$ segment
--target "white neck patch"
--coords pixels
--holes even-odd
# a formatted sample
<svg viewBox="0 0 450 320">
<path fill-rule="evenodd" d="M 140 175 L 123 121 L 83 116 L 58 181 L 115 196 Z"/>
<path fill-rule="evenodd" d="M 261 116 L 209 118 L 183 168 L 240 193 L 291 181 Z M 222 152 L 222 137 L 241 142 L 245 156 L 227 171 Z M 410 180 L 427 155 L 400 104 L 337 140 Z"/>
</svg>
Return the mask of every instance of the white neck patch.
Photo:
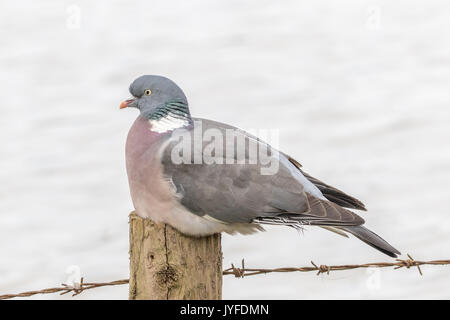
<svg viewBox="0 0 450 320">
<path fill-rule="evenodd" d="M 150 130 L 154 132 L 161 133 L 162 133 L 179 128 L 183 127 L 188 125 L 189 123 L 188 119 L 178 118 L 180 117 L 174 117 L 170 112 L 168 115 L 164 117 L 157 120 L 152 119 L 148 121 L 151 125 L 151 126 Z"/>
</svg>

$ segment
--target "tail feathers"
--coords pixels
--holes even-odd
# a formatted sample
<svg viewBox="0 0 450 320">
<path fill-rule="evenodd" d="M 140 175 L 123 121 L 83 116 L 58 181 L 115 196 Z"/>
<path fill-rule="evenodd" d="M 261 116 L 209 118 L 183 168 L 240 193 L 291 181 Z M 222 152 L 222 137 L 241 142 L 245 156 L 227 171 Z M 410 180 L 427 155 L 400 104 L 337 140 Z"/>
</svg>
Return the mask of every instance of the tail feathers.
<svg viewBox="0 0 450 320">
<path fill-rule="evenodd" d="M 348 226 L 340 228 L 352 234 L 359 239 L 369 245 L 385 254 L 395 258 L 396 256 L 402 254 L 398 250 L 393 247 L 378 235 L 366 228 L 362 226 Z"/>
</svg>

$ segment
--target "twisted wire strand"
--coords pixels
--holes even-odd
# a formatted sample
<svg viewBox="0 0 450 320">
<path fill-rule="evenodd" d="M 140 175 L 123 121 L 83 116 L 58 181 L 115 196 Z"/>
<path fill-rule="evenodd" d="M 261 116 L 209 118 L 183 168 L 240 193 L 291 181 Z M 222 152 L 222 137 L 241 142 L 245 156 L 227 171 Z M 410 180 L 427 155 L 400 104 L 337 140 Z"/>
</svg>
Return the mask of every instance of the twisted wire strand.
<svg viewBox="0 0 450 320">
<path fill-rule="evenodd" d="M 243 278 L 249 276 L 271 273 L 302 272 L 316 272 L 317 276 L 323 273 L 329 274 L 332 271 L 350 270 L 360 268 L 382 268 L 391 267 L 396 270 L 403 268 L 409 269 L 416 266 L 421 277 L 423 274 L 420 266 L 425 265 L 450 265 L 450 260 L 443 260 L 421 261 L 413 259 L 409 253 L 407 259 L 396 259 L 395 262 L 384 262 L 360 264 L 336 265 L 332 266 L 324 265 L 319 265 L 311 261 L 312 266 L 296 267 L 284 267 L 271 269 L 257 268 L 246 268 L 244 258 L 241 262 L 241 267 L 239 268 L 232 264 L 230 268 L 224 270 L 222 275 L 233 275 L 238 278 Z M 83 291 L 100 287 L 128 284 L 130 279 L 125 279 L 108 282 L 90 283 L 86 283 L 82 277 L 80 283 L 73 286 L 61 283 L 61 287 L 57 287 L 24 292 L 16 294 L 8 294 L 0 295 L 0 300 L 5 299 L 10 299 L 20 297 L 27 297 L 39 294 L 48 294 L 60 292 L 60 296 L 70 293 L 74 296 L 81 294 Z"/>
</svg>

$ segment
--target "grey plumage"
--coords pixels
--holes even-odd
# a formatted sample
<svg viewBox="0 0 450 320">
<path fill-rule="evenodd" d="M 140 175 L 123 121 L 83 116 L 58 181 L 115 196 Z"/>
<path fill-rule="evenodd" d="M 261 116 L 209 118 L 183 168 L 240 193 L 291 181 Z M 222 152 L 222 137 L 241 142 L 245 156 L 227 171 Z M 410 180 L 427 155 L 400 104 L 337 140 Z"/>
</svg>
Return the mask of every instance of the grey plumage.
<svg viewBox="0 0 450 320">
<path fill-rule="evenodd" d="M 378 250 L 391 256 L 396 256 L 399 252 L 374 233 L 363 227 L 364 219 L 348 209 L 366 210 L 362 202 L 304 172 L 301 165 L 293 158 L 276 150 L 260 139 L 232 126 L 205 119 L 192 118 L 187 107 L 187 100 L 181 90 L 171 81 L 164 77 L 144 76 L 137 79 L 130 87 L 130 91 L 137 100 L 127 103 L 140 109 L 141 115 L 131 130 L 127 144 L 127 167 L 133 201 L 139 214 L 171 224 L 182 232 L 197 235 L 223 231 L 247 233 L 262 229 L 261 225 L 267 224 L 288 226 L 299 229 L 307 225 L 320 226 L 340 234 L 350 233 Z M 251 151 L 264 149 L 271 159 L 277 159 L 277 172 L 267 175 L 261 174 L 266 165 Z M 204 133 L 213 131 L 223 138 L 233 132 L 233 142 L 241 140 L 241 151 L 233 143 L 230 149 L 231 140 L 203 139 Z M 142 95 L 147 88 L 156 91 L 155 97 Z M 174 155 L 183 156 L 184 162 L 174 162 Z M 155 208 L 167 210 L 167 214 L 158 212 Z M 180 140 L 185 143 L 180 154 Z M 198 154 L 202 161 L 196 162 Z"/>
<path fill-rule="evenodd" d="M 375 234 L 363 227 L 356 228 L 365 222 L 362 218 L 349 210 L 342 208 L 342 204 L 347 207 L 366 210 L 364 205 L 358 200 L 302 172 L 298 163 L 292 158 L 280 153 L 280 168 L 276 175 L 266 176 L 260 174 L 261 163 L 254 165 L 246 164 L 200 164 L 186 163 L 175 165 L 170 159 L 174 142 L 165 149 L 162 159 L 165 175 L 171 179 L 178 190 L 183 190 L 183 197 L 179 201 L 192 212 L 199 215 L 208 215 L 218 220 L 228 223 L 252 223 L 282 225 L 298 228 L 306 225 L 336 227 L 348 232 L 383 252 L 392 256 L 399 252 Z M 226 129 L 238 129 L 228 125 L 204 119 L 194 118 L 194 128 L 201 125 L 204 132 L 212 127 L 221 131 L 224 137 Z M 324 196 L 333 195 L 330 199 L 321 199 L 305 191 L 305 187 L 296 176 L 295 171 L 302 174 L 322 192 Z M 242 131 L 238 131 L 245 138 L 247 146 L 251 143 L 263 144 L 269 148 L 264 142 L 246 134 Z M 210 141 L 202 141 L 203 150 Z M 245 155 L 247 161 L 249 156 L 247 147 Z M 224 154 L 224 163 L 228 155 Z M 195 135 L 189 135 L 193 140 Z M 192 140 L 191 146 L 196 143 Z M 191 153 L 193 159 L 194 149 Z"/>
</svg>

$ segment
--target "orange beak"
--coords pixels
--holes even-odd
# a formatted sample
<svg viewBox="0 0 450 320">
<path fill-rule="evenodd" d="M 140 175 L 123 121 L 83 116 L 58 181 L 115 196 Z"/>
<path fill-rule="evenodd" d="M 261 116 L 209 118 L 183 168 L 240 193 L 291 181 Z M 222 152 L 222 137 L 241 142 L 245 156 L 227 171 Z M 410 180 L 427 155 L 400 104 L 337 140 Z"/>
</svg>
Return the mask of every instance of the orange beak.
<svg viewBox="0 0 450 320">
<path fill-rule="evenodd" d="M 132 103 L 136 101 L 136 99 L 130 99 L 123 101 L 120 105 L 120 109 L 126 108 L 127 107 Z"/>
</svg>

